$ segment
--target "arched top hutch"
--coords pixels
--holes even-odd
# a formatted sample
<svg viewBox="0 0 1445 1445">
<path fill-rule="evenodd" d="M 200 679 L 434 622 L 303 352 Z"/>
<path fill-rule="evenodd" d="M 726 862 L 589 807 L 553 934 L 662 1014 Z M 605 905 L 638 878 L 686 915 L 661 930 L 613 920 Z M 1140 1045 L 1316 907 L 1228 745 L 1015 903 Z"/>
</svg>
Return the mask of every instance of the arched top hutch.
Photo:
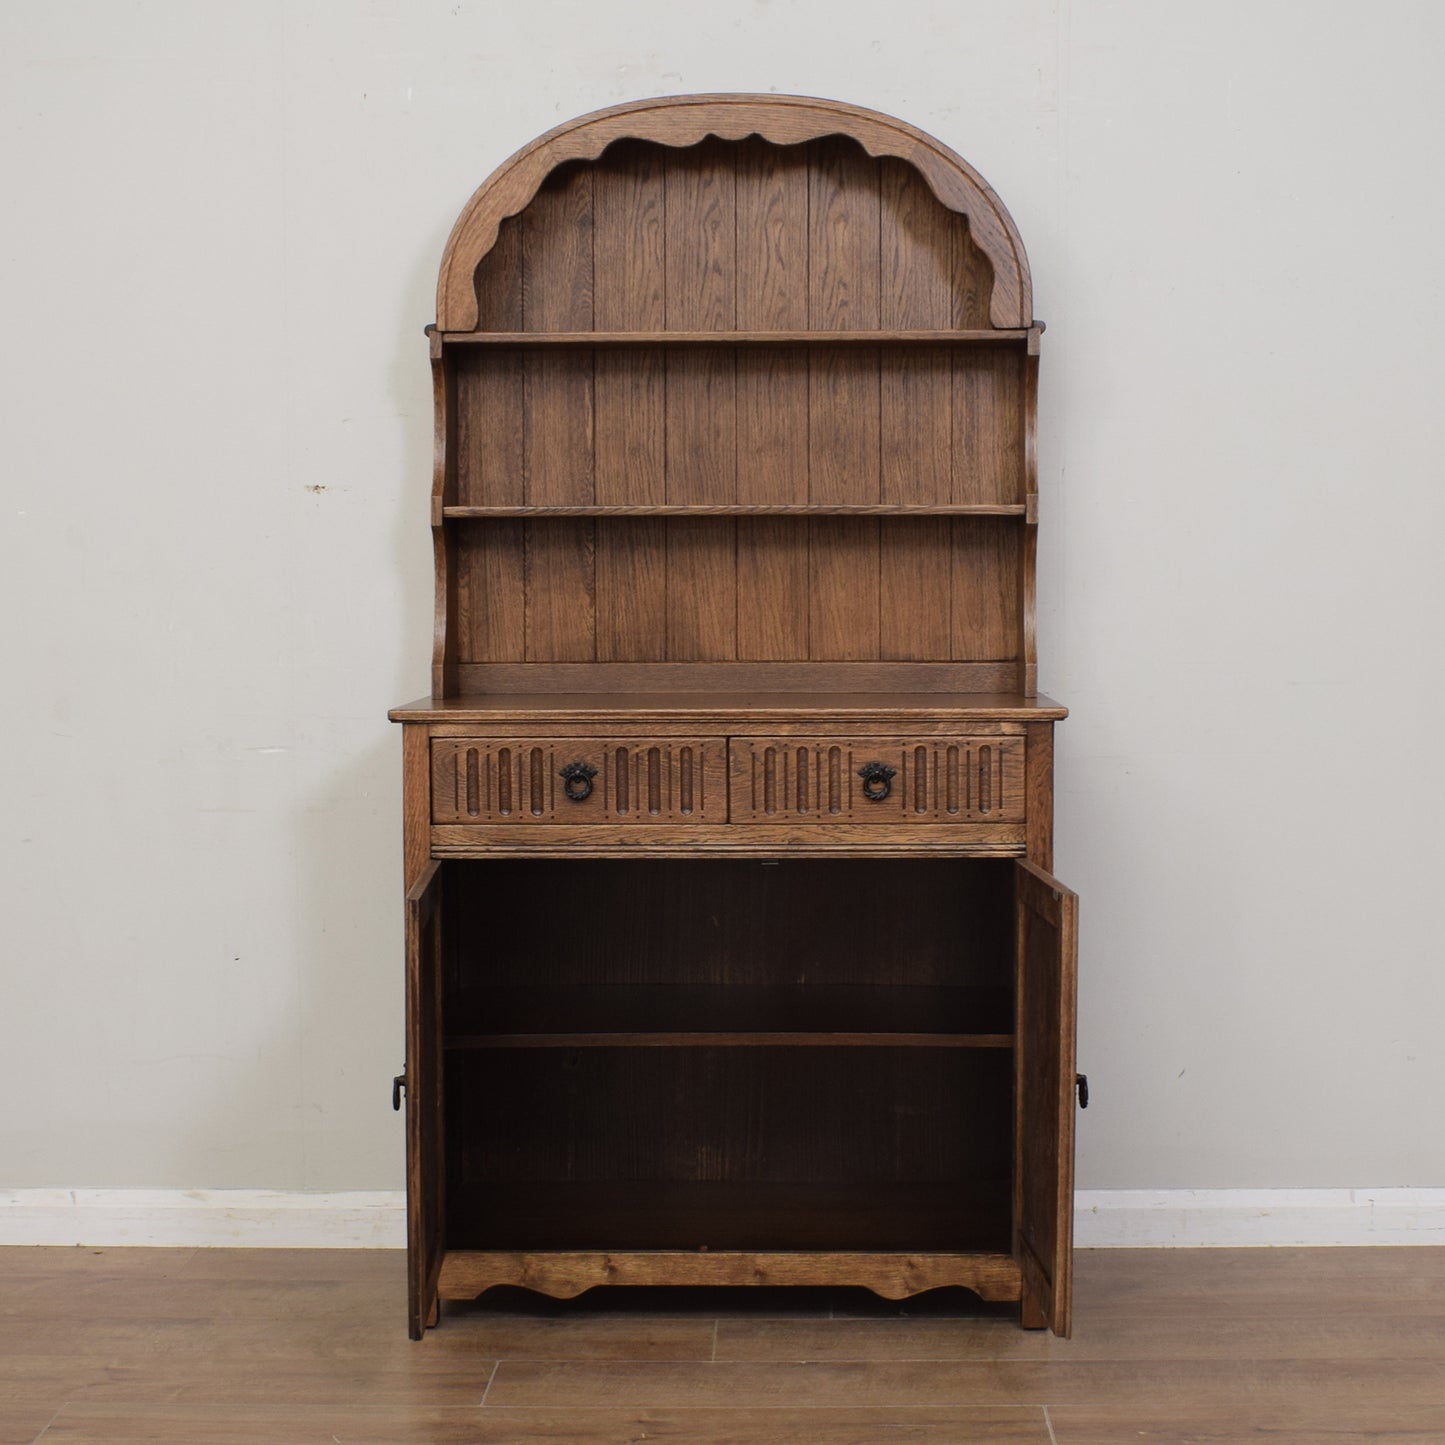
<svg viewBox="0 0 1445 1445">
<path fill-rule="evenodd" d="M 1072 1183 L 1074 901 L 1051 867 L 1052 727 L 1065 711 L 1037 693 L 1034 612 L 1037 353 L 1028 262 L 1013 219 L 977 172 L 939 141 L 897 119 L 830 100 L 705 94 L 618 105 L 557 127 L 504 161 L 463 208 L 442 256 L 434 327 L 436 618 L 432 697 L 392 712 L 404 726 L 408 908 L 408 1113 L 412 1331 L 436 1316 L 437 1301 L 512 1282 L 566 1295 L 605 1282 L 857 1282 L 896 1296 L 950 1282 L 1023 1303 L 1024 1322 L 1068 1330 Z"/>
</svg>

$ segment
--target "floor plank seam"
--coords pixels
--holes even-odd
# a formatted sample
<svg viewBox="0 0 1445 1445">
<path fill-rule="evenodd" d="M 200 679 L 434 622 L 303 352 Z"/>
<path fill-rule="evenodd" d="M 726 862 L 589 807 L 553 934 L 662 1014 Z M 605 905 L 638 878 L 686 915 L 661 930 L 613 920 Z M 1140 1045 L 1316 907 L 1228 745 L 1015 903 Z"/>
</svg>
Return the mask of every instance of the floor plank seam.
<svg viewBox="0 0 1445 1445">
<path fill-rule="evenodd" d="M 66 1407 L 69 1401 L 63 1401 L 34 1438 L 32 1445 L 39 1445 L 45 1435 Z"/>
<path fill-rule="evenodd" d="M 497 1359 L 494 1363 L 485 1388 L 479 1404 L 479 1408 L 486 1406 L 488 1396 L 501 1364 L 501 1360 Z"/>
<path fill-rule="evenodd" d="M 1049 1407 L 1046 1405 L 1041 1406 L 1050 1444 L 1051 1445 L 1058 1445 L 1056 1436 L 1050 1414 Z"/>
</svg>

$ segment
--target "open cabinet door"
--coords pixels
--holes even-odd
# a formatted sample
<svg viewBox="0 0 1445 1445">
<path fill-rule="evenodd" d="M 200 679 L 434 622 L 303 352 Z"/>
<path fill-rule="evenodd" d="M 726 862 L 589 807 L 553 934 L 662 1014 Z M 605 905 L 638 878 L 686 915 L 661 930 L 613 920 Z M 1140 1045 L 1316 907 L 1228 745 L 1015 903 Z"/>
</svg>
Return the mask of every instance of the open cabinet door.
<svg viewBox="0 0 1445 1445">
<path fill-rule="evenodd" d="M 441 1018 L 442 911 L 440 905 L 443 877 L 440 863 L 431 860 L 421 873 L 406 900 L 406 1086 L 409 1331 L 412 1339 L 420 1339 L 426 1326 L 435 1323 L 438 1279 L 444 1246 L 443 1195 Z"/>
<path fill-rule="evenodd" d="M 1023 1277 L 1022 1323 L 1031 1328 L 1047 1327 L 1066 1337 L 1071 1331 L 1076 1061 L 1077 896 L 1035 865 L 1020 859 L 1015 866 L 1017 977 L 1015 1252 Z"/>
</svg>

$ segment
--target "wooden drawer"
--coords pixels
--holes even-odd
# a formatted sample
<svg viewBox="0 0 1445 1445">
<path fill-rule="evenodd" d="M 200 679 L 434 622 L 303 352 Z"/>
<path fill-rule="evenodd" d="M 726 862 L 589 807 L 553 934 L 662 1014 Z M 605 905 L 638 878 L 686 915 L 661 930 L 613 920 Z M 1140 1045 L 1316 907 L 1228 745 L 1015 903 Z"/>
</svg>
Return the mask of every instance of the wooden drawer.
<svg viewBox="0 0 1445 1445">
<path fill-rule="evenodd" d="M 733 823 L 941 823 L 1022 822 L 1025 814 L 1025 739 L 1016 735 L 946 738 L 869 737 L 850 740 L 802 738 L 733 738 L 730 743 L 730 816 Z"/>
<path fill-rule="evenodd" d="M 639 824 L 725 822 L 727 817 L 725 743 L 724 739 L 639 739 L 556 738 L 534 739 L 465 738 L 432 740 L 432 821 L 437 824 Z"/>
</svg>

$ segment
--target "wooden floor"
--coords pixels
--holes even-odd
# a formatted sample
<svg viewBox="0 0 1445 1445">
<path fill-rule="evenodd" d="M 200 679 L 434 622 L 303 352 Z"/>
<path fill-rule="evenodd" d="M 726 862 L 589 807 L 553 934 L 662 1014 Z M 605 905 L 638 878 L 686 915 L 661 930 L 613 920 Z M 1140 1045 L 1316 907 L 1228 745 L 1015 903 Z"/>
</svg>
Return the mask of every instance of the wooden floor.
<svg viewBox="0 0 1445 1445">
<path fill-rule="evenodd" d="M 1074 1339 L 1020 1332 L 1005 1311 L 949 1290 L 896 1305 L 853 1291 L 598 1291 L 566 1305 L 513 1291 L 445 1310 L 440 1328 L 416 1345 L 405 1338 L 403 1258 L 392 1252 L 0 1249 L 0 1442 L 256 1442 L 260 1445 L 505 1442 L 863 1445 L 903 1441 L 955 1445 L 1086 1445 L 1399 1442 L 1445 1442 L 1445 1249 L 1082 1252 L 1078 1258 Z"/>
</svg>

